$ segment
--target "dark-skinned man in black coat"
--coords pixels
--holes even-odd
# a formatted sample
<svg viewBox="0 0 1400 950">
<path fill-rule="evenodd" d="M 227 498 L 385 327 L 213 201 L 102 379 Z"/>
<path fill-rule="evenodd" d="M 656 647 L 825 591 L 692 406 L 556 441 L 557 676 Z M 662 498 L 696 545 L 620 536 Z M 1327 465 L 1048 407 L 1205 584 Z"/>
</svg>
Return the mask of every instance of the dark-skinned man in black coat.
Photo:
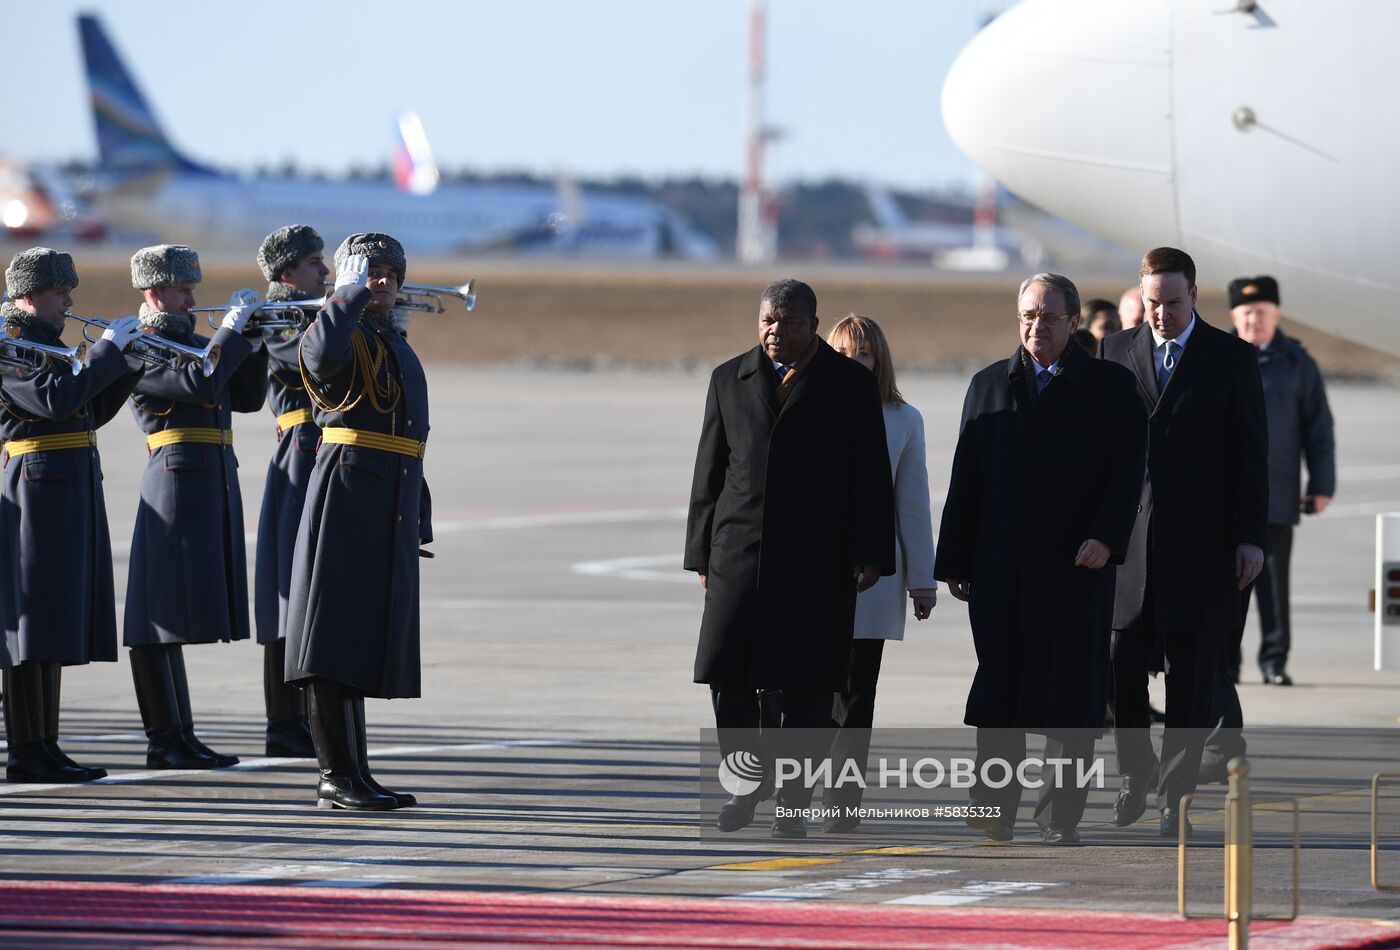
<svg viewBox="0 0 1400 950">
<path fill-rule="evenodd" d="M 1148 321 L 1134 329 L 1109 336 L 1101 343 L 1100 356 L 1131 369 L 1137 380 L 1137 396 L 1150 415 L 1147 468 L 1128 559 L 1117 571 L 1113 645 L 1115 736 L 1123 784 L 1114 807 L 1114 823 L 1125 827 L 1143 815 L 1154 772 L 1162 837 L 1178 836 L 1181 798 L 1196 791 L 1205 733 L 1238 700 L 1224 676 L 1226 651 L 1241 621 L 1241 595 L 1263 567 L 1268 502 L 1267 425 L 1257 357 L 1252 346 L 1204 322 L 1194 310 L 1197 293 L 1194 261 L 1182 250 L 1164 247 L 1147 252 L 1139 272 Z M 1152 669 L 1166 671 L 1166 727 L 1159 770 L 1148 733 L 1147 678 Z"/>
<path fill-rule="evenodd" d="M 759 304 L 759 346 L 717 367 L 710 381 L 689 509 L 684 568 L 698 573 L 707 593 L 693 678 L 709 685 L 723 754 L 747 751 L 759 756 L 760 692 L 779 707 L 780 730 L 797 729 L 802 736 L 829 725 L 832 697 L 846 682 L 857 592 L 894 573 L 894 502 L 881 403 L 876 378 L 861 365 L 835 352 L 817 336 L 816 294 L 801 281 L 781 280 L 766 287 Z M 718 826 L 728 832 L 747 826 L 767 789 L 731 796 L 719 813 Z M 801 810 L 810 804 L 812 788 L 786 785 L 779 792 L 779 804 Z M 772 827 L 775 837 L 806 837 L 804 818 L 779 816 Z M 794 758 L 821 757 L 830 736 L 785 745 Z"/>
<path fill-rule="evenodd" d="M 1010 359 L 996 362 L 975 375 L 968 389 L 938 543 L 934 576 L 947 582 L 954 596 L 967 602 L 979 664 L 967 702 L 965 722 L 977 727 L 978 775 L 989 760 L 1001 759 L 1013 770 L 1025 759 L 1027 731 L 1046 735 L 1045 760 L 1065 759 L 1077 764 L 1057 779 L 1044 771 L 1035 819 L 1047 844 L 1076 845 L 1088 789 L 1076 781 L 1103 727 L 1110 678 L 1109 641 L 1114 583 L 1112 565 L 1121 564 L 1128 550 L 1142 478 L 1146 444 L 1146 413 L 1135 399 L 1132 373 L 1093 357 L 1071 340 L 1079 320 L 1079 294 L 1064 276 L 1041 273 L 1026 279 L 1017 298 L 1021 345 Z M 971 794 L 980 811 L 967 822 L 995 840 L 1010 840 L 1023 787 L 1014 778 L 1000 789 L 978 785 Z"/>
</svg>

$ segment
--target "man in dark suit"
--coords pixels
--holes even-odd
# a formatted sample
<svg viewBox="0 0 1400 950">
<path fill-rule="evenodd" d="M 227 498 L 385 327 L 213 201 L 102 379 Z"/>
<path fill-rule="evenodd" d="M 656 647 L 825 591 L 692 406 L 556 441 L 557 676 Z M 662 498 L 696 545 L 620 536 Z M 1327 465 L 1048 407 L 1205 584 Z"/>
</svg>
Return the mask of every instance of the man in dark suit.
<svg viewBox="0 0 1400 950">
<path fill-rule="evenodd" d="M 717 367 L 711 378 L 697 456 L 688 520 L 684 568 L 698 573 L 707 593 L 693 678 L 709 685 L 723 754 L 745 751 L 767 758 L 759 743 L 760 693 L 780 707 L 780 731 L 829 727 L 832 697 L 846 682 L 857 593 L 895 570 L 893 489 L 879 392 L 873 373 L 834 351 L 817 336 L 816 298 L 808 284 L 782 279 L 766 288 L 759 303 L 759 346 Z M 718 817 L 719 829 L 732 832 L 749 824 L 765 789 L 729 798 Z M 779 792 L 779 804 L 799 809 L 809 806 L 813 789 L 786 785 Z M 773 826 L 774 837 L 806 837 L 804 820 L 778 817 Z M 817 759 L 829 743 L 829 736 L 802 745 Z"/>
<path fill-rule="evenodd" d="M 1157 799 L 1162 837 L 1178 835 L 1180 797 L 1195 792 L 1203 743 L 1221 700 L 1213 698 L 1226 651 L 1240 622 L 1241 591 L 1255 579 L 1263 564 L 1268 502 L 1267 426 L 1256 353 L 1248 344 L 1204 322 L 1196 312 L 1195 262 L 1182 250 L 1164 247 L 1146 253 L 1139 272 L 1148 321 L 1134 329 L 1109 336 L 1101 344 L 1100 356 L 1130 368 L 1137 378 L 1137 392 L 1149 414 L 1147 470 L 1127 561 L 1118 568 L 1113 624 L 1115 735 L 1123 783 L 1114 807 L 1114 823 L 1125 827 L 1143 815 L 1152 774 L 1157 773 Z M 1147 677 L 1152 669 L 1166 671 L 1166 727 L 1159 770 L 1148 734 Z"/>
<path fill-rule="evenodd" d="M 1079 292 L 1067 277 L 1037 273 L 1023 283 L 1017 301 L 1021 343 L 1015 354 L 980 371 L 969 385 L 939 536 L 935 573 L 958 599 L 967 601 L 979 665 L 967 701 L 965 721 L 977 727 L 978 775 L 986 761 L 1002 758 L 1014 769 L 1025 757 L 1027 731 L 1046 735 L 1045 759 L 1087 760 L 1103 727 L 1109 681 L 1109 637 L 1114 585 L 1112 565 L 1124 563 L 1134 522 L 1146 451 L 1146 413 L 1135 397 L 1133 374 L 1122 367 L 1096 359 L 1071 340 L 1080 316 Z M 1066 769 L 1064 785 L 1045 772 L 1034 816 L 1046 844 L 1075 845 L 1088 791 L 1073 781 L 1078 769 Z M 992 810 L 967 822 L 995 840 L 1010 840 L 1022 789 L 1014 779 L 1002 788 L 974 787 L 973 804 Z"/>
</svg>

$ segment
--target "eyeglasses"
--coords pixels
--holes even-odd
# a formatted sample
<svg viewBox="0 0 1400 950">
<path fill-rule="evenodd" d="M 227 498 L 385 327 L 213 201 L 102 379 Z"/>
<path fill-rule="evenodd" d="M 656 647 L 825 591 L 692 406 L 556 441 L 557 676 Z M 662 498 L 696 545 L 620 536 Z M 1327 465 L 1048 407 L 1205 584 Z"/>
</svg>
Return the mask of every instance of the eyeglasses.
<svg viewBox="0 0 1400 950">
<path fill-rule="evenodd" d="M 1061 326 L 1070 319 L 1072 315 L 1051 315 L 1034 312 L 1019 312 L 1016 317 L 1022 326 L 1029 327 L 1038 320 L 1043 326 L 1053 329 Z"/>
</svg>

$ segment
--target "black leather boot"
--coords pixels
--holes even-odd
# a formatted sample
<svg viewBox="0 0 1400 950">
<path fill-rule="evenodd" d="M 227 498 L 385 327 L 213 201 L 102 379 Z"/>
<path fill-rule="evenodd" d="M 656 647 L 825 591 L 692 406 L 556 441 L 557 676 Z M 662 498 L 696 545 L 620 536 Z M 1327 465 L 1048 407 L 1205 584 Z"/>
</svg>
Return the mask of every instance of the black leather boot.
<svg viewBox="0 0 1400 950">
<path fill-rule="evenodd" d="M 372 788 L 365 781 L 360 771 L 358 739 L 353 701 L 341 685 L 330 682 L 314 682 L 308 687 L 310 727 L 320 769 L 317 797 L 317 808 L 337 807 L 354 810 L 390 810 L 397 807 L 397 800 Z"/>
<path fill-rule="evenodd" d="M 195 735 L 188 688 L 188 683 L 181 645 L 171 645 L 167 650 L 179 717 L 181 741 L 195 753 L 212 759 L 216 768 L 229 767 L 238 763 L 240 759 L 235 755 L 218 753 L 203 744 Z"/>
<path fill-rule="evenodd" d="M 132 648 L 130 652 L 131 668 L 144 729 L 148 738 L 147 769 L 212 769 L 219 766 L 215 759 L 192 748 L 183 740 L 180 710 L 170 658 L 174 646 L 162 644 Z"/>
<path fill-rule="evenodd" d="M 416 796 L 410 793 L 401 793 L 386 789 L 373 777 L 368 766 L 367 745 L 367 730 L 364 709 L 364 698 L 357 696 L 352 699 L 356 727 L 358 750 L 358 760 L 362 777 L 370 788 L 395 799 L 399 808 L 410 807 L 417 804 Z"/>
<path fill-rule="evenodd" d="M 82 776 L 73 781 L 90 781 L 106 777 L 107 771 L 103 768 L 82 766 L 64 754 L 58 744 L 59 730 L 62 663 L 49 661 L 40 664 L 43 689 L 44 717 L 44 744 L 50 758 L 65 768 L 77 770 Z"/>
<path fill-rule="evenodd" d="M 315 754 L 306 715 L 306 703 L 303 690 L 285 683 L 285 640 L 278 640 L 264 646 L 264 689 L 267 720 L 266 733 L 266 756 L 271 757 L 312 758 Z"/>
<path fill-rule="evenodd" d="M 49 754 L 44 741 L 44 703 L 42 663 L 24 662 L 3 671 L 4 710 L 7 745 L 6 779 L 18 783 L 75 783 L 89 780 L 83 769 L 63 765 Z"/>
</svg>

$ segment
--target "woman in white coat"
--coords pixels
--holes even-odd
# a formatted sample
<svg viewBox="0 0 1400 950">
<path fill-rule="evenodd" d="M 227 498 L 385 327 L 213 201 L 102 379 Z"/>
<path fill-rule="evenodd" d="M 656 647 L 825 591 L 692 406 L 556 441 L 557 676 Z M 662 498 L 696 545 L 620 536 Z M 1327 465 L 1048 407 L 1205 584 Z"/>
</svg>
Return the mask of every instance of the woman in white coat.
<svg viewBox="0 0 1400 950">
<path fill-rule="evenodd" d="M 835 695 L 833 717 L 837 730 L 832 750 L 833 768 L 840 769 L 847 760 L 853 760 L 863 772 L 868 760 L 876 687 L 885 640 L 902 640 L 910 600 L 917 620 L 927 619 L 935 605 L 934 554 L 923 420 L 919 411 L 905 401 L 897 388 L 889 345 L 881 328 L 867 316 L 851 313 L 836 324 L 826 340 L 837 351 L 858 362 L 876 375 L 883 403 L 885 428 L 896 501 L 896 572 L 858 596 L 849 675 L 845 691 Z M 829 832 L 850 832 L 858 826 L 862 789 L 853 782 L 826 790 L 824 804 L 829 808 L 840 807 L 840 815 L 825 819 L 824 829 Z"/>
</svg>

